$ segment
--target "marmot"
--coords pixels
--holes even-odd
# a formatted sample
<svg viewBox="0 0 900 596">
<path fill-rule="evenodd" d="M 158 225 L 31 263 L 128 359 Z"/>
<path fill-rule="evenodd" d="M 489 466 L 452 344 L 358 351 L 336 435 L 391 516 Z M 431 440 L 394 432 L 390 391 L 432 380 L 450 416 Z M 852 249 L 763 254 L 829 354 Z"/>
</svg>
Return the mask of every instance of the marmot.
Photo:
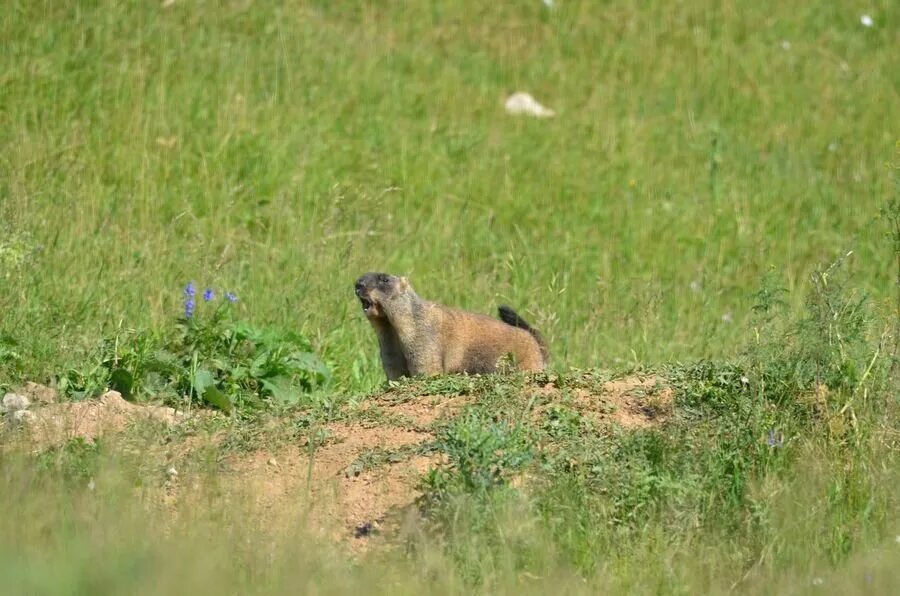
<svg viewBox="0 0 900 596">
<path fill-rule="evenodd" d="M 490 373 L 496 371 L 500 360 L 509 355 L 519 370 L 536 371 L 544 369 L 549 360 L 546 345 L 538 332 L 527 324 L 514 310 L 506 306 L 499 307 L 500 320 L 467 312 L 424 300 L 418 296 L 406 278 L 383 273 L 366 273 L 356 281 L 355 290 L 365 313 L 378 337 L 383 367 L 388 379 L 394 380 L 402 376 L 431 375 L 446 373 Z"/>
</svg>

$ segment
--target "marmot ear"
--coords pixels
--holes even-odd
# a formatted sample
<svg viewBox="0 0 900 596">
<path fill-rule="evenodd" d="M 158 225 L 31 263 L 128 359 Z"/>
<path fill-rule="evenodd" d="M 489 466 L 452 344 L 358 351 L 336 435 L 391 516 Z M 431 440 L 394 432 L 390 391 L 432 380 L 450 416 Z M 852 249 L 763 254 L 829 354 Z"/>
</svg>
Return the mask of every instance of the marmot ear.
<svg viewBox="0 0 900 596">
<path fill-rule="evenodd" d="M 399 279 L 399 284 L 402 290 L 404 290 L 408 289 L 410 284 L 409 284 L 408 280 L 405 276 L 401 276 Z"/>
</svg>

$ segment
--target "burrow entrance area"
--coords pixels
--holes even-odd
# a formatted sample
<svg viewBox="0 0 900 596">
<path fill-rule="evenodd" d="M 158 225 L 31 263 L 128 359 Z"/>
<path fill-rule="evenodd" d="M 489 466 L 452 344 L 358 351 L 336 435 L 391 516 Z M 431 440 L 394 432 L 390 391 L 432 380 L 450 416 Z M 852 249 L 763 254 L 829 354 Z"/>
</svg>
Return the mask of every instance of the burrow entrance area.
<svg viewBox="0 0 900 596">
<path fill-rule="evenodd" d="M 309 531 L 347 544 L 354 550 L 364 550 L 389 537 L 414 507 L 421 477 L 444 456 L 433 447 L 434 429 L 477 401 L 478 395 L 421 395 L 391 391 L 366 397 L 349 415 L 309 430 L 304 438 L 291 441 L 258 441 L 252 449 L 225 451 L 217 459 L 217 489 L 228 494 L 239 494 L 266 527 L 287 527 L 287 521 L 301 515 Z M 28 414 L 13 418 L 8 411 L 4 416 L 7 426 L 15 425 L 16 443 L 38 453 L 75 438 L 89 441 L 128 434 L 147 427 L 174 429 L 196 426 L 198 419 L 210 420 L 221 415 L 205 410 L 186 413 L 164 407 L 129 403 L 116 392 L 108 392 L 99 399 L 76 402 L 58 401 L 53 390 L 31 382 L 16 392 L 29 398 Z M 525 385 L 522 398 L 534 404 L 531 416 L 538 417 L 562 400 L 568 407 L 596 424 L 615 424 L 627 429 L 646 428 L 667 419 L 674 393 L 662 379 L 653 375 L 633 375 L 580 388 L 562 390 L 552 383 Z M 151 440 L 143 455 L 162 471 L 159 495 L 161 505 L 174 511 L 188 503 L 197 482 L 170 462 L 183 461 L 193 450 L 217 448 L 230 432 L 226 430 L 200 436 L 194 432 L 168 432 L 166 441 Z"/>
</svg>

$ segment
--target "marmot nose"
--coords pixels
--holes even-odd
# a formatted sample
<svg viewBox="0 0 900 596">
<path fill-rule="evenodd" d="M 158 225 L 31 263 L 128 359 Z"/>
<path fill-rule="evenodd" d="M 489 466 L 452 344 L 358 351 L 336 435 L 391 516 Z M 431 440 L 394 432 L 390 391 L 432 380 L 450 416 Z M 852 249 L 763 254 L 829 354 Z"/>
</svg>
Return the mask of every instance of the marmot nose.
<svg viewBox="0 0 900 596">
<path fill-rule="evenodd" d="M 355 284 L 355 293 L 359 296 L 361 295 L 364 289 L 364 284 L 359 279 Z"/>
</svg>

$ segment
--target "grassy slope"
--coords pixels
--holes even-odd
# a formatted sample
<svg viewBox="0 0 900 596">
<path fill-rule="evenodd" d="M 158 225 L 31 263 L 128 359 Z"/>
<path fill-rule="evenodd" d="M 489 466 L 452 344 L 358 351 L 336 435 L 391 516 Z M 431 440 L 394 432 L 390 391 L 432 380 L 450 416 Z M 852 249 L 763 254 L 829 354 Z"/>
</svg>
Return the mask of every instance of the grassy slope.
<svg viewBox="0 0 900 596">
<path fill-rule="evenodd" d="M 898 527 L 896 401 L 887 400 L 883 382 L 870 382 L 848 417 L 836 413 L 847 394 L 836 390 L 814 409 L 804 396 L 772 382 L 779 363 L 767 362 L 762 368 L 700 365 L 660 369 L 674 390 L 674 402 L 660 401 L 654 389 L 636 397 L 661 415 L 655 425 L 628 430 L 611 426 L 583 410 L 585 394 L 599 398 L 610 373 L 589 371 L 546 376 L 527 386 L 520 377 L 444 378 L 397 387 L 385 399 L 404 401 L 427 395 L 466 396 L 469 405 L 427 427 L 448 463 L 423 477 L 427 518 L 384 525 L 398 548 L 388 552 L 380 541 L 367 558 L 352 562 L 333 545 L 316 537 L 304 519 L 308 495 L 301 481 L 279 499 L 226 463 L 264 448 L 264 457 L 286 462 L 284 447 L 322 441 L 321 429 L 334 421 L 386 428 L 402 423 L 347 402 L 236 422 L 210 416 L 183 427 L 143 422 L 119 437 L 105 437 L 95 444 L 75 442 L 24 459 L 4 447 L 0 459 L 0 574 L 9 593 L 182 592 L 198 585 L 208 590 L 244 593 L 342 592 L 364 589 L 378 593 L 469 593 L 476 587 L 491 593 L 548 591 L 680 594 L 707 593 L 801 593 L 890 594 L 900 580 L 895 535 Z M 409 450 L 384 451 L 377 447 L 359 455 L 373 481 L 384 463 L 411 457 Z M 12 445 L 17 434 L 0 425 L 0 446 Z M 769 446 L 765 437 L 772 428 L 784 433 L 784 441 Z M 172 488 L 165 470 L 171 465 L 181 472 Z M 521 479 L 516 490 L 497 480 Z M 539 389 L 548 382 L 555 387 L 553 395 Z M 365 480 L 372 491 L 385 486 Z"/>
<path fill-rule="evenodd" d="M 371 335 L 349 292 L 355 275 L 371 268 L 407 273 L 425 296 L 490 313 L 501 298 L 521 308 L 549 337 L 559 364 L 579 366 L 731 354 L 742 321 L 760 277 L 770 265 L 783 272 L 788 287 L 800 287 L 813 267 L 853 248 L 856 280 L 879 299 L 888 295 L 887 253 L 869 225 L 893 189 L 887 167 L 896 137 L 890 123 L 898 121 L 895 20 L 885 1 L 872 9 L 877 27 L 861 27 L 857 10 L 833 4 L 654 2 L 638 9 L 627 3 L 563 3 L 550 13 L 537 1 L 483 8 L 467 1 L 383 6 L 325 2 L 294 5 L 177 2 L 165 10 L 152 3 L 15 2 L 0 18 L 0 73 L 0 215 L 6 245 L 16 238 L 38 251 L 0 287 L 0 330 L 23 342 L 29 376 L 39 376 L 76 362 L 78 351 L 117 325 L 157 326 L 179 310 L 179 288 L 188 279 L 235 290 L 254 319 L 308 331 L 332 354 L 343 385 L 368 388 L 379 376 Z M 502 113 L 503 96 L 524 88 L 560 112 L 553 121 L 516 120 Z"/>
</svg>

